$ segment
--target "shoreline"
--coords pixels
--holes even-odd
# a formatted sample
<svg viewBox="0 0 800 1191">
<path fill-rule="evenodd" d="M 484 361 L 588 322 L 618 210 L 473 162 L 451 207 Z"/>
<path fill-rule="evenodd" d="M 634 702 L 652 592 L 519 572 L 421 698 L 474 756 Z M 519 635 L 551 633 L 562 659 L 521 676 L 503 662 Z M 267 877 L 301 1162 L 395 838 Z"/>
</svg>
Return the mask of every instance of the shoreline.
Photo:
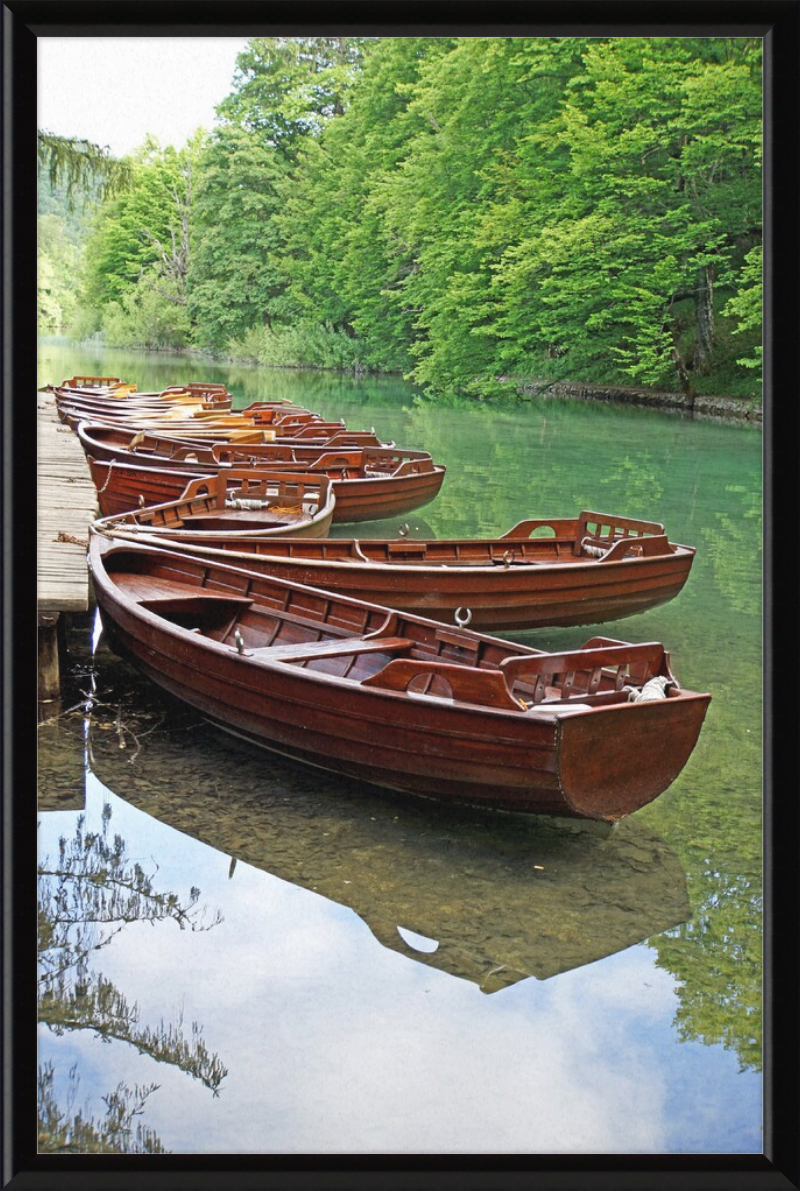
<svg viewBox="0 0 800 1191">
<path fill-rule="evenodd" d="M 705 395 L 688 396 L 681 392 L 575 382 L 529 382 L 519 386 L 519 392 L 527 397 L 581 400 L 654 409 L 660 411 L 673 411 L 698 420 L 725 421 L 741 425 L 750 425 L 763 428 L 762 405 L 747 399 Z"/>
<path fill-rule="evenodd" d="M 691 397 L 680 391 L 656 390 L 639 387 L 629 387 L 591 382 L 549 381 L 512 381 L 503 377 L 509 385 L 509 397 L 568 399 L 630 406 L 680 414 L 698 420 L 720 421 L 763 428 L 763 406 L 754 399 L 699 394 Z M 325 368 L 295 365 L 267 365 L 248 360 L 226 357 L 215 359 L 199 349 L 185 347 L 168 349 L 124 348 L 119 350 L 151 354 L 180 355 L 214 364 L 260 368 L 266 370 L 331 372 L 342 376 L 354 374 L 351 368 Z M 355 374 L 358 380 L 370 376 L 393 376 L 402 374 L 369 370 Z M 114 350 L 102 344 L 87 344 L 86 347 L 100 347 L 104 350 Z M 58 345 L 58 337 L 54 337 L 54 345 Z"/>
</svg>

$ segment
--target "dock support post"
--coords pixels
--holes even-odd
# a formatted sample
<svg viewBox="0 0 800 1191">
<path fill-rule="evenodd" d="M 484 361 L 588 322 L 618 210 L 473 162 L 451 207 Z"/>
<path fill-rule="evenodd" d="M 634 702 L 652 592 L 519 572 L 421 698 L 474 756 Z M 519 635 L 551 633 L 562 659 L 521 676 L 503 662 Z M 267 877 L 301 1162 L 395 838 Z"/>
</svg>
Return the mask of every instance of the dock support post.
<svg viewBox="0 0 800 1191">
<path fill-rule="evenodd" d="M 60 688 L 61 659 L 65 648 L 63 616 L 56 614 L 40 614 L 38 618 L 38 699 L 51 698 L 58 695 Z"/>
</svg>

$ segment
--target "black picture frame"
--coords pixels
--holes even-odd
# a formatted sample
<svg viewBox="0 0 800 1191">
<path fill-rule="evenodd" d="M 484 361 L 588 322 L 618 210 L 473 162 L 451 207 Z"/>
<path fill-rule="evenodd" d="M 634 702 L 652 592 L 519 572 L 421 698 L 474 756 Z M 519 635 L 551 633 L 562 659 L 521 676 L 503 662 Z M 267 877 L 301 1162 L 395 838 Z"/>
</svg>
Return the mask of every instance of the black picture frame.
<svg viewBox="0 0 800 1191">
<path fill-rule="evenodd" d="M 374 1190 L 406 1187 L 453 1191 L 554 1188 L 765 1191 L 800 1187 L 800 1051 L 798 835 L 798 619 L 797 564 L 791 550 L 800 544 L 797 478 L 800 471 L 798 347 L 800 340 L 800 207 L 798 187 L 800 136 L 800 0 L 577 0 L 481 3 L 356 0 L 301 0 L 272 2 L 60 0 L 7 0 L 2 4 L 3 168 L 3 1111 L 2 1185 L 15 1191 L 126 1188 Z M 113 1157 L 36 1155 L 34 842 L 35 838 L 35 741 L 33 644 L 29 632 L 35 532 L 35 441 L 27 403 L 34 390 L 30 364 L 35 349 L 35 213 L 36 38 L 45 35 L 246 35 L 310 32 L 403 34 L 528 35 L 545 34 L 756 35 L 765 38 L 765 238 L 766 242 L 764 460 L 765 549 L 765 1019 L 764 1148 L 761 1156 L 711 1155 L 508 1155 L 486 1156 L 186 1155 Z"/>
</svg>

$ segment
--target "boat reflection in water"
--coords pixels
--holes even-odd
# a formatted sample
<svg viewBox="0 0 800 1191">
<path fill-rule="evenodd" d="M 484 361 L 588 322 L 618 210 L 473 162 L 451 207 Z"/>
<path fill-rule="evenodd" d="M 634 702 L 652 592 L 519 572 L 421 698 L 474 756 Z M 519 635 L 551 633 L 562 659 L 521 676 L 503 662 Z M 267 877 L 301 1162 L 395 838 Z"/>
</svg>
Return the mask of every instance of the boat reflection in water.
<svg viewBox="0 0 800 1191">
<path fill-rule="evenodd" d="M 117 659 L 107 681 L 137 687 L 135 697 L 120 696 L 129 710 L 123 722 L 117 712 L 113 732 L 101 722 L 104 707 L 120 708 L 121 698 L 100 689 L 88 746 L 89 766 L 100 781 L 119 796 L 168 825 L 232 857 L 231 876 L 240 861 L 353 909 L 384 947 L 477 984 L 487 994 L 532 976 L 540 981 L 611 955 L 687 920 L 690 912 L 684 871 L 672 850 L 633 816 L 615 824 L 448 810 L 432 803 L 383 796 L 333 775 L 307 771 L 211 732 L 192 713 L 168 710 L 159 725 L 158 695 Z"/>
</svg>

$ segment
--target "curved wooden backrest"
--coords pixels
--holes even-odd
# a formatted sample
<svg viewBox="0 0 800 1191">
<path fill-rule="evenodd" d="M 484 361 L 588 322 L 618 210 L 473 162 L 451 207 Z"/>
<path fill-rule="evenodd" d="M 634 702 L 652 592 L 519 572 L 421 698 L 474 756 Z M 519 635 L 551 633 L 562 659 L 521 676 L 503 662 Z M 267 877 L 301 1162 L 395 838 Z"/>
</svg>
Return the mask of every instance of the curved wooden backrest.
<svg viewBox="0 0 800 1191">
<path fill-rule="evenodd" d="M 505 710 L 521 711 L 524 707 L 511 693 L 501 671 L 426 660 L 406 659 L 394 659 L 375 674 L 363 680 L 361 685 L 400 692 L 405 691 L 414 680 L 428 679 L 423 693 L 429 693 L 433 680 L 443 680 L 449 688 L 454 700 Z"/>
</svg>

